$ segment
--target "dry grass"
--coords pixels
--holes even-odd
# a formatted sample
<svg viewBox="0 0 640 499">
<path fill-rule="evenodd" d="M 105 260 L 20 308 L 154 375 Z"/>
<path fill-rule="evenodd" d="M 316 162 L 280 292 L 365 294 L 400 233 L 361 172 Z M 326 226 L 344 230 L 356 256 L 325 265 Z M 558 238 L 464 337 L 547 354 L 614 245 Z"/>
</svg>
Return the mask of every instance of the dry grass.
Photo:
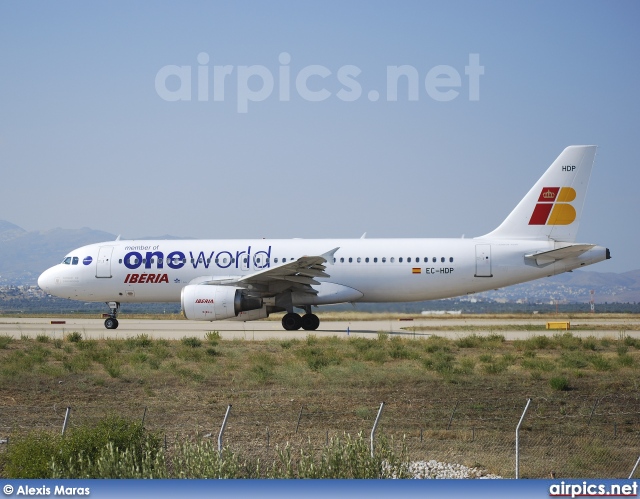
<svg viewBox="0 0 640 499">
<path fill-rule="evenodd" d="M 433 336 L 423 340 L 380 334 L 377 339 L 305 337 L 298 340 L 226 341 L 213 334 L 177 341 L 155 340 L 144 336 L 123 340 L 69 340 L 23 339 L 0 342 L 0 439 L 38 426 L 60 431 L 66 406 L 72 406 L 72 422 L 92 422 L 110 413 L 139 419 L 146 410 L 145 424 L 167 435 L 168 440 L 215 438 L 227 405 L 234 406 L 225 439 L 234 449 L 265 459 L 273 458 L 275 445 L 287 443 L 320 449 L 330 437 L 369 431 L 381 401 L 386 403 L 380 432 L 399 441 L 404 437 L 412 459 L 437 459 L 481 466 L 503 476 L 514 476 L 513 432 L 528 398 L 534 399 L 523 429 L 522 476 L 547 477 L 552 464 L 557 476 L 627 477 L 640 451 L 640 401 L 638 396 L 640 341 L 622 335 L 612 339 L 582 338 L 567 334 L 509 342 L 498 334 L 482 337 L 474 335 L 454 340 Z M 550 380 L 563 376 L 568 383 L 560 389 Z"/>
</svg>

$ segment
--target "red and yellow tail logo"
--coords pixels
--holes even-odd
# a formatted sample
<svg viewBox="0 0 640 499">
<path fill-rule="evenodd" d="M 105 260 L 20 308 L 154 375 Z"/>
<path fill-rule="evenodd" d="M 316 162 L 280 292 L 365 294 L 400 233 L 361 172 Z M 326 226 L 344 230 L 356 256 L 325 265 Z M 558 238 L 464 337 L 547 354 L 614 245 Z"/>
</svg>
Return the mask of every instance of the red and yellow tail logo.
<svg viewBox="0 0 640 499">
<path fill-rule="evenodd" d="M 576 212 L 574 207 L 570 204 L 576 197 L 576 191 L 570 187 L 544 187 L 542 190 L 528 225 L 567 225 L 572 223 L 576 218 Z"/>
</svg>

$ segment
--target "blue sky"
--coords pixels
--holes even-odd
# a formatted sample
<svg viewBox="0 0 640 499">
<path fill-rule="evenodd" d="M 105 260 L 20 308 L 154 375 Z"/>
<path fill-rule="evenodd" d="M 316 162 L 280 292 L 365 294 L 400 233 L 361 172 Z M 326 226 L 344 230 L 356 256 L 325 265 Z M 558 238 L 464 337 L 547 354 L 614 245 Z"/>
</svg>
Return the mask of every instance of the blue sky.
<svg viewBox="0 0 640 499">
<path fill-rule="evenodd" d="M 201 238 L 271 237 L 358 237 L 366 231 L 369 237 L 453 237 L 482 235 L 497 227 L 565 146 L 596 143 L 599 147 L 578 239 L 610 247 L 614 258 L 592 269 L 619 272 L 637 269 L 640 168 L 639 138 L 640 4 L 631 1 L 449 2 L 57 2 L 0 2 L 0 169 L 0 217 L 29 230 L 90 227 L 132 238 L 167 234 Z M 418 77 L 417 99 L 411 100 L 402 79 L 396 102 L 388 99 L 387 68 L 409 66 Z M 221 100 L 214 100 L 214 67 L 230 67 Z M 485 73 L 477 77 L 477 98 L 473 99 L 472 79 L 464 70 L 476 56 Z M 191 75 L 190 88 L 175 74 L 157 83 L 159 72 L 175 66 Z M 208 96 L 200 91 L 199 70 L 208 76 Z M 190 94 L 190 99 L 168 101 L 161 88 L 173 96 Z M 309 99 L 323 89 L 328 97 L 315 103 Z M 304 87 L 295 83 L 312 68 Z M 455 93 L 450 101 L 440 98 L 447 89 Z M 263 74 L 273 78 L 271 93 Z M 325 77 L 316 74 L 318 67 L 329 71 Z"/>
</svg>

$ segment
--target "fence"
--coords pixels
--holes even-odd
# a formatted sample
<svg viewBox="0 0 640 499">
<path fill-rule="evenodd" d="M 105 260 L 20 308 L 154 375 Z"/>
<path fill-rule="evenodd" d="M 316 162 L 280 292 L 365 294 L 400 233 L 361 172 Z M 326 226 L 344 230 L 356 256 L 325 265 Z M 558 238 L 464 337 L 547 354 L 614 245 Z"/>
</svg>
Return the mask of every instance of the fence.
<svg viewBox="0 0 640 499">
<path fill-rule="evenodd" d="M 597 397 L 577 397 L 570 393 L 551 398 L 533 397 L 519 431 L 519 475 L 523 478 L 628 478 L 640 454 L 640 397 L 616 394 Z M 444 398 L 404 399 L 400 396 L 386 403 L 376 431 L 376 438 L 385 437 L 398 452 L 405 448 L 410 460 L 433 460 L 481 468 L 504 477 L 514 477 L 516 465 L 516 427 L 527 403 L 527 399 L 479 397 L 455 400 Z M 345 434 L 369 436 L 380 407 L 323 407 L 286 398 L 284 393 L 267 391 L 234 393 L 233 408 L 229 412 L 222 444 L 241 455 L 266 462 L 276 460 L 276 447 L 285 445 L 319 451 L 332 439 Z M 203 400 L 186 406 L 150 399 L 137 406 L 116 406 L 94 402 L 64 401 L 54 407 L 6 405 L 0 406 L 0 442 L 9 439 L 8 444 L 0 445 L 0 452 L 9 445 L 13 436 L 35 429 L 61 431 L 68 406 L 72 407 L 68 424 L 70 428 L 82 424 L 93 424 L 110 413 L 143 421 L 147 429 L 164 434 L 166 446 L 188 439 L 193 441 L 218 438 L 223 420 L 230 404 L 203 395 Z M 312 402 L 314 393 L 310 391 L 305 399 Z"/>
</svg>

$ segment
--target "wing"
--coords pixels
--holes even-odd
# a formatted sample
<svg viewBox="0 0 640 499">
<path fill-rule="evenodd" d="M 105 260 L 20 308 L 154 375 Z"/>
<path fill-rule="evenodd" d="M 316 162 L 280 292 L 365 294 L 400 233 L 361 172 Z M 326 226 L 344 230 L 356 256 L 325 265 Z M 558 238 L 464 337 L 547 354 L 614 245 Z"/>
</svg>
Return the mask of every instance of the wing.
<svg viewBox="0 0 640 499">
<path fill-rule="evenodd" d="M 220 278 L 208 277 L 203 277 L 193 280 L 190 284 L 219 285 L 232 285 L 250 290 L 254 293 L 266 296 L 281 293 L 288 290 L 314 294 L 319 292 L 310 286 L 322 284 L 315 278 L 326 278 L 331 276 L 325 272 L 327 263 L 333 264 L 333 256 L 339 248 L 337 247 L 321 255 L 315 256 L 303 256 L 294 261 L 256 272 L 245 276 Z"/>
</svg>

